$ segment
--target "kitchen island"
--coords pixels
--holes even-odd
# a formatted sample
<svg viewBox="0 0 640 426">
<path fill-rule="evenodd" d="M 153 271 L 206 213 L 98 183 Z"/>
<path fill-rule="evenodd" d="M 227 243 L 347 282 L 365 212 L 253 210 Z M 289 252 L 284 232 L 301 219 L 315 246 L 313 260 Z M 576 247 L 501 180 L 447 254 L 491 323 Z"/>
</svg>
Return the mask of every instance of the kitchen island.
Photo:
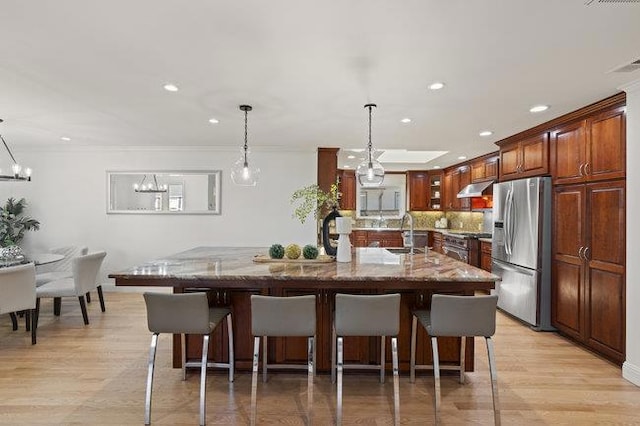
<svg viewBox="0 0 640 426">
<path fill-rule="evenodd" d="M 410 351 L 411 310 L 415 308 L 427 308 L 433 293 L 473 295 L 476 290 L 488 290 L 494 287 L 496 277 L 490 273 L 434 252 L 423 254 L 394 254 L 382 248 L 354 248 L 352 263 L 255 263 L 253 257 L 268 253 L 266 248 L 200 247 L 142 264 L 130 269 L 108 275 L 120 286 L 171 287 L 175 293 L 207 290 L 211 306 L 230 305 L 234 316 L 235 357 L 237 370 L 251 370 L 252 344 L 250 313 L 250 295 L 255 294 L 282 296 L 313 294 L 317 296 L 317 371 L 330 371 L 330 352 L 331 322 L 335 293 L 365 294 L 400 293 L 402 297 L 401 308 L 401 327 L 399 339 L 400 370 L 408 371 Z M 270 363 L 306 363 L 306 338 L 270 338 L 269 349 Z M 345 363 L 379 363 L 379 337 L 350 337 L 345 340 Z M 211 338 L 210 359 L 214 362 L 225 362 L 228 358 L 226 346 L 226 327 L 218 327 Z M 454 363 L 459 359 L 460 341 L 455 338 L 439 339 L 441 364 Z M 417 363 L 430 364 L 431 354 L 429 339 L 423 329 L 418 336 Z M 187 358 L 196 360 L 200 355 L 201 337 L 187 336 Z M 173 365 L 179 368 L 181 360 L 179 339 L 174 335 Z M 473 370 L 473 339 L 467 339 L 467 370 Z"/>
</svg>

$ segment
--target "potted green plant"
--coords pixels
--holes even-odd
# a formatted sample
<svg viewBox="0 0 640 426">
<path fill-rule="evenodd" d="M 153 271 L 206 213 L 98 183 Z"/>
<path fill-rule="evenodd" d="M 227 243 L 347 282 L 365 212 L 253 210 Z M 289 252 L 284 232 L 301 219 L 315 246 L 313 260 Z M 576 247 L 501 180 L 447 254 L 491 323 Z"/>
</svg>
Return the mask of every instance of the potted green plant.
<svg viewBox="0 0 640 426">
<path fill-rule="evenodd" d="M 314 217 L 317 221 L 323 208 L 331 209 L 338 208 L 339 203 L 338 196 L 338 185 L 332 184 L 329 192 L 324 191 L 316 184 L 311 184 L 297 190 L 292 194 L 290 202 L 297 205 L 294 210 L 293 216 L 299 219 L 301 223 L 305 222 L 309 215 L 313 213 Z"/>
<path fill-rule="evenodd" d="M 40 225 L 39 221 L 30 217 L 24 215 L 27 203 L 24 197 L 17 201 L 11 196 L 0 210 L 0 246 L 6 248 L 16 246 L 23 239 L 25 232 L 33 230 L 38 230 Z"/>
</svg>

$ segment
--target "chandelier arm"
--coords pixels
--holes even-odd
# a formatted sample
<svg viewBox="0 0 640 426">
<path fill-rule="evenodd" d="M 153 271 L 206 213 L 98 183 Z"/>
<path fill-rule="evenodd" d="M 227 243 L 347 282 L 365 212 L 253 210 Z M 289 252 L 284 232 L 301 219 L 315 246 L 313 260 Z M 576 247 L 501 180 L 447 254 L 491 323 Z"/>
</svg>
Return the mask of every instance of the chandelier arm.
<svg viewBox="0 0 640 426">
<path fill-rule="evenodd" d="M 154 173 L 153 177 L 155 185 L 155 188 L 156 190 L 160 188 L 159 187 L 156 175 Z"/>
<path fill-rule="evenodd" d="M 14 163 L 15 164 L 17 164 L 17 162 L 4 138 L 0 134 L 0 139 L 1 139 L 5 147 Z"/>
</svg>

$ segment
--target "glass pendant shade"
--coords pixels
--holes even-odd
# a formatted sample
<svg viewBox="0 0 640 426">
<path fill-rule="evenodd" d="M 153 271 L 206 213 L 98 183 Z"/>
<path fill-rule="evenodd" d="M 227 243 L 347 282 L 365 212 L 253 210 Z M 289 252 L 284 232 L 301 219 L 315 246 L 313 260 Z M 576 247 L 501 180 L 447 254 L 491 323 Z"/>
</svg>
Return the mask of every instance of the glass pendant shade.
<svg viewBox="0 0 640 426">
<path fill-rule="evenodd" d="M 260 169 L 251 165 L 248 160 L 248 155 L 249 151 L 243 152 L 242 156 L 236 161 L 232 167 L 231 174 L 232 181 L 237 185 L 242 186 L 256 186 L 260 175 Z"/>
<path fill-rule="evenodd" d="M 367 160 L 364 161 L 357 167 L 356 174 L 359 184 L 363 186 L 379 186 L 383 183 L 384 177 L 384 169 L 381 163 L 371 157 L 371 161 Z"/>
<path fill-rule="evenodd" d="M 369 119 L 368 126 L 368 141 L 366 157 L 362 163 L 356 168 L 356 174 L 359 184 L 363 186 L 379 186 L 383 183 L 384 177 L 384 169 L 380 162 L 379 162 L 374 158 L 371 137 L 371 124 L 372 108 L 377 106 L 374 104 L 366 104 L 364 107 L 368 109 Z"/>
<path fill-rule="evenodd" d="M 248 105 L 240 105 L 239 109 L 244 112 L 245 116 L 244 127 L 244 144 L 241 156 L 234 164 L 231 171 L 231 178 L 234 184 L 241 186 L 256 186 L 260 173 L 260 169 L 249 163 L 249 156 L 247 124 L 247 120 L 248 112 L 252 110 L 252 107 Z"/>
</svg>

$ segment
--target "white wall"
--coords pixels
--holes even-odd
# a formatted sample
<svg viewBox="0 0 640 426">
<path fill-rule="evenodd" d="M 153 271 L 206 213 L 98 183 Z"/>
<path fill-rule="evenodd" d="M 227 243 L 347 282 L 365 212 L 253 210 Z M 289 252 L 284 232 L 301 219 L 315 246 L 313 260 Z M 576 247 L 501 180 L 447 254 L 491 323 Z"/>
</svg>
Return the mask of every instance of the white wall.
<svg viewBox="0 0 640 426">
<path fill-rule="evenodd" d="M 0 182 L 0 201 L 4 202 L 9 197 L 25 197 L 29 203 L 28 214 L 41 222 L 41 230 L 29 232 L 21 244 L 26 251 L 42 251 L 50 247 L 73 244 L 89 245 L 90 250 L 105 249 L 108 254 L 103 269 L 105 281 L 107 274 L 143 262 L 198 246 L 268 246 L 274 242 L 307 244 L 315 242 L 315 226 L 312 220 L 302 225 L 292 217 L 293 209 L 289 201 L 291 194 L 300 187 L 316 182 L 317 158 L 315 151 L 285 150 L 253 151 L 253 160 L 261 169 L 261 177 L 257 187 L 237 187 L 230 180 L 230 168 L 239 155 L 239 149 L 205 148 L 169 148 L 165 149 L 125 148 L 71 148 L 14 150 L 18 161 L 34 169 L 32 182 Z M 106 215 L 106 170 L 160 170 L 195 169 L 219 169 L 223 171 L 221 215 Z"/>
<path fill-rule="evenodd" d="M 626 360 L 623 365 L 623 377 L 640 387 L 640 326 L 640 287 L 639 283 L 640 271 L 640 223 L 638 219 L 640 215 L 640 160 L 640 79 L 634 83 L 622 89 L 627 92 L 627 207 L 626 211 L 627 215 L 626 223 L 627 229 L 626 244 Z"/>
</svg>

